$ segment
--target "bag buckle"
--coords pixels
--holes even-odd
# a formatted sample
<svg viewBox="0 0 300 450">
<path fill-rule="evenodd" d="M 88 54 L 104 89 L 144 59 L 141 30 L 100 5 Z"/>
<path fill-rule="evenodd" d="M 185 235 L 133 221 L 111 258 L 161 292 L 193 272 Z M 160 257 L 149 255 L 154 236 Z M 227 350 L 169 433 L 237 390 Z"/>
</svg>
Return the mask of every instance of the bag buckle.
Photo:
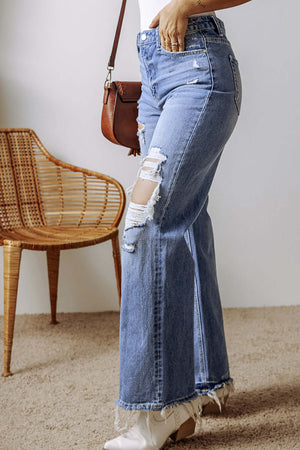
<svg viewBox="0 0 300 450">
<path fill-rule="evenodd" d="M 108 73 L 107 74 L 104 85 L 105 86 L 109 88 L 110 88 L 111 83 L 112 75 L 111 76 L 112 70 L 115 68 L 112 66 L 107 66 Z"/>
</svg>

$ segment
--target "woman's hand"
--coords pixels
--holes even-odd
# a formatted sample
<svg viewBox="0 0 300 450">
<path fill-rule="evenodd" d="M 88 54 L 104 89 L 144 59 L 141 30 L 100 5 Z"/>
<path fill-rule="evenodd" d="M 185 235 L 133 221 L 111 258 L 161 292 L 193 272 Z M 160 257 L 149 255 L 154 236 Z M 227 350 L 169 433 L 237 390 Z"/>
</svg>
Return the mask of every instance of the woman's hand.
<svg viewBox="0 0 300 450">
<path fill-rule="evenodd" d="M 188 16 L 182 6 L 182 2 L 178 2 L 178 0 L 173 0 L 169 3 L 162 9 L 159 12 L 153 19 L 149 26 L 151 29 L 159 25 L 159 29 L 161 45 L 167 50 L 173 52 L 184 51 L 184 37 L 186 32 L 188 20 Z"/>
<path fill-rule="evenodd" d="M 155 16 L 149 26 L 151 29 L 159 25 L 160 40 L 163 47 L 167 50 L 173 52 L 184 51 L 184 37 L 186 32 L 189 16 L 195 14 L 228 8 L 240 5 L 251 0 L 172 0 Z"/>
</svg>

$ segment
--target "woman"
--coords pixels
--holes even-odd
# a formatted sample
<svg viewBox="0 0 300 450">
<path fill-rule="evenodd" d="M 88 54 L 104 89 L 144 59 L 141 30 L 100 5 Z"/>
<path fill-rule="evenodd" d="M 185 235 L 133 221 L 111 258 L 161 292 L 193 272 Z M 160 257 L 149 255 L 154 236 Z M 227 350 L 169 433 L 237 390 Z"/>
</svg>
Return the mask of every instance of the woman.
<svg viewBox="0 0 300 450">
<path fill-rule="evenodd" d="M 142 80 L 142 93 L 138 103 L 138 133 L 142 157 L 142 162 L 127 211 L 122 248 L 122 297 L 120 323 L 120 385 L 116 411 L 118 420 L 118 410 L 139 411 L 136 422 L 128 431 L 107 442 L 103 448 L 133 450 L 160 449 L 169 437 L 178 440 L 193 433 L 203 406 L 214 400 L 221 410 L 229 393 L 233 391 L 233 380 L 230 376 L 216 270 L 212 224 L 207 210 L 208 194 L 222 151 L 236 124 L 240 110 L 242 89 L 238 63 L 226 34 L 224 23 L 215 14 L 215 10 L 236 6 L 249 0 L 139 0 L 141 20 L 141 28 L 136 41 Z"/>
</svg>

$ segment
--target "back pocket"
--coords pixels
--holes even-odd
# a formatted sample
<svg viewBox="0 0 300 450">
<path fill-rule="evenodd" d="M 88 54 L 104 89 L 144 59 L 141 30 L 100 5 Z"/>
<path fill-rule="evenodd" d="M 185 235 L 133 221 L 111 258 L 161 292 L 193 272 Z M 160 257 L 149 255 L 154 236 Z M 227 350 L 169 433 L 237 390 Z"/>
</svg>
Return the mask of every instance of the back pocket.
<svg viewBox="0 0 300 450">
<path fill-rule="evenodd" d="M 238 60 L 231 54 L 229 54 L 229 59 L 232 71 L 235 90 L 234 100 L 237 108 L 238 114 L 240 114 L 241 103 L 242 97 L 242 86 Z"/>
</svg>

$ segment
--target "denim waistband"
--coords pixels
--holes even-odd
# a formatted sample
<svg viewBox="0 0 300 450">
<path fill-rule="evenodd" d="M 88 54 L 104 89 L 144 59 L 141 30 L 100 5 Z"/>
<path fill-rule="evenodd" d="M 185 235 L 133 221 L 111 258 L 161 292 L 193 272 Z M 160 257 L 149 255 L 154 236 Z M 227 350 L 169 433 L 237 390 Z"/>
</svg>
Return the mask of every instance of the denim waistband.
<svg viewBox="0 0 300 450">
<path fill-rule="evenodd" d="M 188 21 L 187 25 L 186 34 L 197 30 L 199 31 L 207 29 L 213 29 L 217 32 L 219 36 L 225 36 L 226 32 L 224 23 L 221 19 L 216 16 L 212 15 L 205 16 L 188 17 Z M 159 25 L 157 27 L 150 29 L 143 30 L 137 33 L 136 40 L 136 46 L 147 45 L 155 42 L 159 43 Z"/>
</svg>

